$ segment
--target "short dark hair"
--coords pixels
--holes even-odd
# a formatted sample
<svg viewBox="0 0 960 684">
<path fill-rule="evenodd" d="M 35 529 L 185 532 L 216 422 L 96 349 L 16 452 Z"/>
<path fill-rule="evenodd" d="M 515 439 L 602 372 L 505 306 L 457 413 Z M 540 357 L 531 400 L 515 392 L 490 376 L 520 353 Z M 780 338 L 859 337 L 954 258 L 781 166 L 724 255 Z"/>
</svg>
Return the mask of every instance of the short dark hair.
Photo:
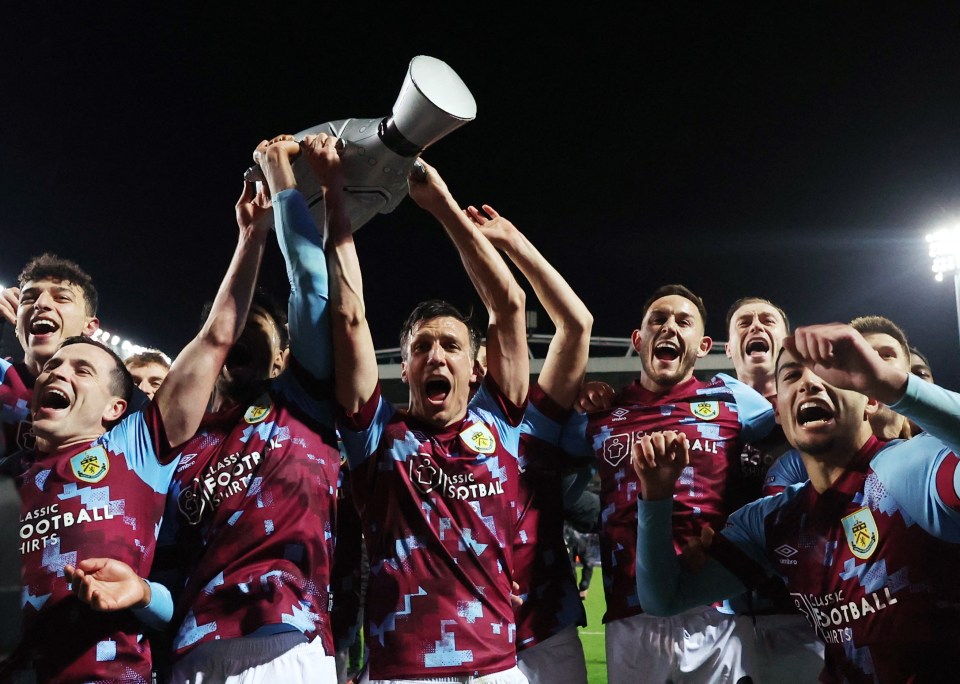
<svg viewBox="0 0 960 684">
<path fill-rule="evenodd" d="M 678 284 L 669 284 L 657 288 L 643 304 L 641 320 L 645 317 L 652 304 L 657 300 L 663 297 L 674 295 L 682 297 L 694 303 L 700 315 L 704 329 L 706 329 L 707 317 L 706 309 L 703 300 L 684 285 Z"/>
<path fill-rule="evenodd" d="M 157 364 L 169 369 L 171 364 L 169 357 L 165 354 L 156 350 L 147 350 L 131 355 L 124 360 L 124 365 L 128 368 L 135 368 L 145 366 L 152 364 Z"/>
<path fill-rule="evenodd" d="M 435 299 L 420 302 L 409 315 L 403 325 L 400 332 L 400 338 L 401 357 L 405 361 L 409 358 L 407 347 L 415 329 L 423 322 L 442 317 L 451 317 L 461 322 L 467 327 L 470 343 L 471 360 L 476 360 L 481 340 L 481 334 L 472 319 L 472 313 L 465 315 L 453 305 L 443 300 Z"/>
<path fill-rule="evenodd" d="M 116 396 L 120 397 L 129 404 L 131 399 L 134 385 L 132 377 L 121 358 L 109 347 L 104 344 L 89 337 L 80 335 L 68 337 L 60 344 L 60 349 L 77 344 L 85 344 L 94 346 L 106 352 L 114 360 L 114 368 L 111 374 L 110 391 Z"/>
<path fill-rule="evenodd" d="M 739 299 L 734 302 L 729 309 L 726 315 L 726 325 L 725 330 L 729 333 L 731 323 L 733 316 L 738 309 L 748 303 L 761 303 L 769 305 L 777 311 L 782 317 L 787 333 L 790 334 L 790 325 L 788 317 L 784 310 L 779 306 L 767 299 L 755 296 L 747 296 Z"/>
<path fill-rule="evenodd" d="M 76 262 L 62 258 L 53 253 L 47 252 L 30 260 L 23 268 L 18 278 L 21 288 L 28 282 L 46 279 L 69 283 L 78 287 L 82 290 L 85 304 L 85 310 L 88 316 L 92 317 L 96 315 L 98 303 L 98 295 L 90 275 L 79 266 Z"/>
<path fill-rule="evenodd" d="M 928 367 L 931 367 L 928 358 L 919 350 L 916 347 L 910 346 L 909 349 L 910 354 L 918 356 L 923 363 Z"/>
<path fill-rule="evenodd" d="M 899 343 L 904 353 L 908 364 L 910 359 L 910 346 L 905 332 L 891 320 L 885 317 L 876 315 L 856 317 L 849 324 L 862 335 L 875 334 L 888 334 Z"/>
<path fill-rule="evenodd" d="M 288 321 L 286 310 L 284 306 L 280 304 L 278 300 L 265 290 L 258 286 L 254 292 L 250 309 L 259 308 L 272 320 L 278 332 L 281 349 L 286 349 L 289 344 L 289 330 L 287 325 Z M 213 301 L 206 301 L 202 309 L 201 316 L 201 327 L 204 325 L 212 309 Z"/>
</svg>

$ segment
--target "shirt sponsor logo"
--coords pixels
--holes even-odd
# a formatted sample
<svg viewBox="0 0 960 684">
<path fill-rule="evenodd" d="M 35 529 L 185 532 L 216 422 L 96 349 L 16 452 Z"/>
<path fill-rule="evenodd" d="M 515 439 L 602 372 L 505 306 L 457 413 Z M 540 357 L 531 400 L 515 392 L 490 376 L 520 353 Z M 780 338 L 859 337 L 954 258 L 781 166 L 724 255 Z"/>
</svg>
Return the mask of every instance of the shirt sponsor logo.
<svg viewBox="0 0 960 684">
<path fill-rule="evenodd" d="M 630 410 L 625 408 L 621 407 L 616 409 L 611 412 L 612 421 L 621 421 L 626 420 Z"/>
<path fill-rule="evenodd" d="M 68 511 L 60 512 L 59 503 L 54 504 L 29 511 L 20 519 L 21 526 L 19 532 L 21 540 L 20 549 L 21 556 L 59 543 L 58 532 L 73 525 L 110 520 L 115 517 L 109 504 L 95 507 L 91 509 L 83 507 L 77 512 Z"/>
<path fill-rule="evenodd" d="M 246 411 L 244 415 L 244 420 L 249 424 L 255 424 L 263 421 L 269 414 L 273 405 L 269 395 L 264 394 L 252 405 Z"/>
<path fill-rule="evenodd" d="M 489 454 L 494 452 L 496 448 L 496 442 L 493 435 L 487 426 L 482 423 L 474 423 L 459 434 L 460 438 L 465 445 L 470 449 L 481 454 Z"/>
<path fill-rule="evenodd" d="M 101 481 L 109 471 L 109 458 L 103 446 L 96 446 L 72 457 L 70 463 L 73 474 L 80 481 L 93 484 Z"/>
<path fill-rule="evenodd" d="M 474 473 L 470 472 L 449 475 L 427 454 L 420 453 L 417 458 L 409 458 L 409 475 L 411 483 L 424 494 L 435 492 L 447 498 L 462 500 L 470 500 L 504 494 L 502 484 L 499 479 L 493 479 L 488 482 L 478 482 Z"/>
<path fill-rule="evenodd" d="M 693 402 L 690 406 L 692 414 L 697 417 L 703 420 L 713 420 L 719 416 L 719 402 L 715 401 L 702 401 L 698 402 Z"/>
<path fill-rule="evenodd" d="M 882 589 L 847 601 L 842 590 L 823 595 L 796 593 L 790 593 L 796 607 L 807 617 L 808 621 L 827 643 L 837 644 L 852 640 L 853 632 L 850 623 L 898 604 L 898 599 L 892 596 L 889 586 Z"/>
<path fill-rule="evenodd" d="M 855 557 L 864 560 L 869 559 L 876 549 L 878 538 L 878 531 L 875 521 L 869 508 L 865 507 L 841 519 L 849 548 Z"/>
<path fill-rule="evenodd" d="M 631 437 L 629 433 L 619 433 L 609 437 L 603 442 L 602 453 L 603 459 L 613 467 L 617 467 L 623 460 L 629 456 L 631 445 Z"/>
<path fill-rule="evenodd" d="M 32 422 L 29 420 L 23 420 L 18 423 L 16 441 L 18 448 L 25 450 L 34 450 L 36 443 L 36 437 L 32 429 Z"/>
<path fill-rule="evenodd" d="M 194 478 L 192 483 L 184 487 L 178 498 L 178 508 L 185 521 L 191 525 L 200 524 L 207 510 L 216 511 L 223 501 L 235 495 L 247 491 L 255 470 L 262 459 L 261 452 L 256 451 L 246 454 L 235 452 L 210 465 L 199 478 Z"/>
</svg>

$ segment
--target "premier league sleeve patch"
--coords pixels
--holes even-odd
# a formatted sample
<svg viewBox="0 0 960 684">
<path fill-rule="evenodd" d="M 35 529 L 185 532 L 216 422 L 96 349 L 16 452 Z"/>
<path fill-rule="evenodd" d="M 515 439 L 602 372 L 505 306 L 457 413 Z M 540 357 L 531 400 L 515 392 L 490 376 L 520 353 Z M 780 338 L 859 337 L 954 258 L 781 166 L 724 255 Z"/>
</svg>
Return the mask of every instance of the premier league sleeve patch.
<svg viewBox="0 0 960 684">
<path fill-rule="evenodd" d="M 693 415 L 702 420 L 713 420 L 719 416 L 719 401 L 701 401 L 691 403 L 691 411 Z"/>
<path fill-rule="evenodd" d="M 482 454 L 489 454 L 494 452 L 496 448 L 496 442 L 494 437 L 489 428 L 484 423 L 474 423 L 459 434 L 460 438 L 467 447 L 473 451 Z"/>
<path fill-rule="evenodd" d="M 109 458 L 103 446 L 95 446 L 71 458 L 70 465 L 73 473 L 77 479 L 83 482 L 93 484 L 100 482 L 109 472 Z"/>
<path fill-rule="evenodd" d="M 878 530 L 870 509 L 865 507 L 843 518 L 842 522 L 849 548 L 855 557 L 864 560 L 868 559 L 875 551 L 878 539 Z"/>
</svg>

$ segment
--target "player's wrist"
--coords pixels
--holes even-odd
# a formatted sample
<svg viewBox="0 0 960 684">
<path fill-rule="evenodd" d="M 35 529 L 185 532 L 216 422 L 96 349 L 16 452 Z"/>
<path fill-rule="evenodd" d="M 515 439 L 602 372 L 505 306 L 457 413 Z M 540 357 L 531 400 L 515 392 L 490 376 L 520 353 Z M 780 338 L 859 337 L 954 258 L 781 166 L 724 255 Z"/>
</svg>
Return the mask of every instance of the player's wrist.
<svg viewBox="0 0 960 684">
<path fill-rule="evenodd" d="M 149 582 L 143 578 L 138 578 L 141 588 L 141 600 L 134 605 L 134 608 L 145 608 L 150 604 L 152 597 L 152 591 Z"/>
</svg>

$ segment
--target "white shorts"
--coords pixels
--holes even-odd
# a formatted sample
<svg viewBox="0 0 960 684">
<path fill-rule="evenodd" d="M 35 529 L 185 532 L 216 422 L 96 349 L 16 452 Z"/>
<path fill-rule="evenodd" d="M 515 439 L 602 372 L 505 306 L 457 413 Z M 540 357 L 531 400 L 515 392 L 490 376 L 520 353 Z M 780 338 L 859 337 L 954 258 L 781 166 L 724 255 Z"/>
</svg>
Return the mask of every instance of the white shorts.
<svg viewBox="0 0 960 684">
<path fill-rule="evenodd" d="M 519 668 L 514 667 L 500 672 L 479 676 L 459 676 L 432 678 L 410 679 L 383 679 L 375 680 L 369 679 L 369 674 L 365 673 L 358 684 L 419 684 L 423 683 L 462 684 L 528 684 L 528 681 Z"/>
<path fill-rule="evenodd" d="M 286 632 L 281 634 L 259 637 L 245 637 L 213 641 L 202 644 L 174 665 L 170 684 L 274 684 L 278 682 L 312 682 L 318 684 L 337 684 L 337 676 L 334 657 L 326 655 L 319 637 L 308 643 L 300 632 Z"/>
<path fill-rule="evenodd" d="M 584 684 L 587 680 L 587 674 L 583 648 L 576 625 L 570 625 L 542 642 L 518 652 L 518 666 L 531 684 Z"/>
<path fill-rule="evenodd" d="M 758 673 L 753 677 L 756 684 L 787 682 L 816 682 L 824 664 L 824 644 L 802 614 L 772 614 L 770 615 L 759 615 L 755 617 L 756 643 L 758 659 Z"/>
<path fill-rule="evenodd" d="M 701 607 L 672 617 L 657 617 L 643 614 L 606 623 L 606 653 L 609 684 L 620 684 L 680 682 L 695 684 L 736 684 L 742 677 L 751 676 L 757 670 L 754 637 L 750 618 L 723 613 L 711 607 Z"/>
</svg>

